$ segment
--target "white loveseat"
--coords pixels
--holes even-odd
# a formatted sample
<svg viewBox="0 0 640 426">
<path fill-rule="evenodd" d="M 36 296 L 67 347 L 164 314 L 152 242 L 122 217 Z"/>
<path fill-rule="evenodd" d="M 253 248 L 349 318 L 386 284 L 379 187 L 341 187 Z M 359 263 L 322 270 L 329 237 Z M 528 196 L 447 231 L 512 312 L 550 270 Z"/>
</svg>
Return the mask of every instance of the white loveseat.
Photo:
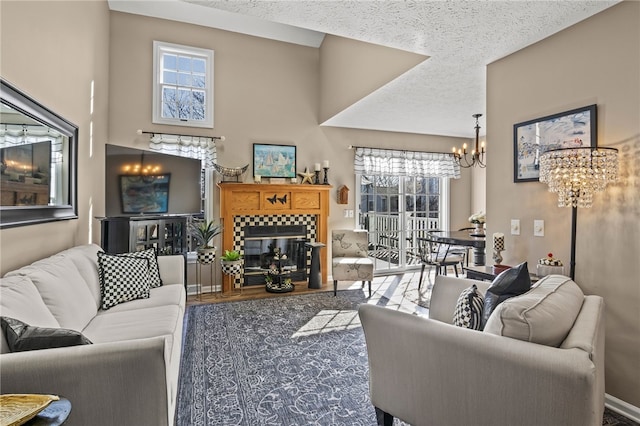
<svg viewBox="0 0 640 426">
<path fill-rule="evenodd" d="M 71 401 L 72 409 L 67 425 L 172 425 L 174 421 L 186 296 L 185 291 L 185 259 L 182 255 L 158 256 L 158 266 L 163 286 L 150 289 L 150 297 L 122 303 L 102 311 L 97 256 L 100 246 L 91 244 L 72 248 L 6 274 L 0 281 L 0 314 L 39 327 L 72 329 L 80 332 L 94 344 L 10 353 L 4 333 L 0 340 L 0 380 L 2 393 L 40 393 L 61 395 Z"/>
<path fill-rule="evenodd" d="M 472 330 L 452 325 L 456 303 L 460 294 L 474 283 L 483 295 L 491 283 L 437 275 L 432 293 L 428 318 L 421 317 L 373 305 L 360 305 L 359 312 L 366 339 L 370 370 L 370 395 L 380 424 L 390 424 L 395 416 L 413 425 L 536 426 L 594 426 L 602 424 L 604 405 L 604 333 L 603 300 L 600 296 L 585 296 L 574 282 L 567 277 L 552 275 L 539 282 L 539 286 L 522 295 L 502 302 L 490 316 L 484 331 Z M 533 342 L 556 339 L 557 346 Z"/>
</svg>

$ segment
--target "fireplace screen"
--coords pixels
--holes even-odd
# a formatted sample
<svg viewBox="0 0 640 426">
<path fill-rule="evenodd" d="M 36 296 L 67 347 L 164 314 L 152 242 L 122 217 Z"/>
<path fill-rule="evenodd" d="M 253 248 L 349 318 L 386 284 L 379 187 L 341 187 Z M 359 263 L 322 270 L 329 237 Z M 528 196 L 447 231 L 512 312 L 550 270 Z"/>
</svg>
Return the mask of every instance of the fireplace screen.
<svg viewBox="0 0 640 426">
<path fill-rule="evenodd" d="M 307 241 L 305 225 L 289 225 L 283 226 L 275 225 L 273 226 L 245 226 L 244 250 L 245 268 L 244 273 L 245 285 L 265 285 L 265 279 L 264 273 L 274 262 L 275 249 L 279 248 L 281 253 L 286 255 L 286 259 L 281 259 L 282 269 L 292 271 L 290 276 L 293 281 L 301 281 L 306 280 L 307 250 L 305 245 Z"/>
</svg>

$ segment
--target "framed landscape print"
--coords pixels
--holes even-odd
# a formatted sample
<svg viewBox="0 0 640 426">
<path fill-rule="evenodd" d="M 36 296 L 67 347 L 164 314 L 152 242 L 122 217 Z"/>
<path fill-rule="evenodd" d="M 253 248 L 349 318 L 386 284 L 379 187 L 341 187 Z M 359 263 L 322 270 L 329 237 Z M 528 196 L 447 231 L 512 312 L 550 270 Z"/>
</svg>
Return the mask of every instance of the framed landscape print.
<svg viewBox="0 0 640 426">
<path fill-rule="evenodd" d="M 292 178 L 297 176 L 296 169 L 296 146 L 290 145 L 285 145 L 263 144 L 253 143 L 253 169 L 254 177 L 259 176 L 267 178 Z"/>
<path fill-rule="evenodd" d="M 514 182 L 539 181 L 539 156 L 547 150 L 567 148 L 597 147 L 596 110 L 596 104 L 520 123 L 514 124 Z"/>
<path fill-rule="evenodd" d="M 166 213 L 168 210 L 168 202 L 170 178 L 170 173 L 159 175 L 120 175 L 120 188 L 123 213 Z"/>
</svg>

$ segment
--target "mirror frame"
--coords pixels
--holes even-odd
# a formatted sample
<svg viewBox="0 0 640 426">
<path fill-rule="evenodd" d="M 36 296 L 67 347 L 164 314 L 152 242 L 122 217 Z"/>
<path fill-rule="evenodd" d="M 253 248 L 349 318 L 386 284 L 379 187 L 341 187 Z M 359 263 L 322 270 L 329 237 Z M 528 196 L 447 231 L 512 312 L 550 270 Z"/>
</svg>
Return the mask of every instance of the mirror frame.
<svg viewBox="0 0 640 426">
<path fill-rule="evenodd" d="M 69 139 L 69 157 L 67 161 L 69 177 L 69 204 L 26 207 L 22 206 L 0 206 L 0 229 L 63 220 L 77 219 L 77 175 L 78 127 L 74 124 L 50 110 L 3 79 L 0 79 L 0 101 L 5 104 L 45 126 L 55 129 Z"/>
</svg>

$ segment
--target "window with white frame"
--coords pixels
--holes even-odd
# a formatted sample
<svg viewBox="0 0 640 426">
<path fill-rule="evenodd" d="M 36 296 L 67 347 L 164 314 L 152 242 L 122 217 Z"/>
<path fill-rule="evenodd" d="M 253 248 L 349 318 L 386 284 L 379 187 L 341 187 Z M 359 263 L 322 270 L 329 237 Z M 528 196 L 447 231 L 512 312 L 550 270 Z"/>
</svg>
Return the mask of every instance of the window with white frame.
<svg viewBox="0 0 640 426">
<path fill-rule="evenodd" d="M 213 73 L 214 51 L 212 50 L 155 41 L 153 42 L 154 56 L 153 123 L 212 128 L 214 124 L 213 115 Z"/>
</svg>

